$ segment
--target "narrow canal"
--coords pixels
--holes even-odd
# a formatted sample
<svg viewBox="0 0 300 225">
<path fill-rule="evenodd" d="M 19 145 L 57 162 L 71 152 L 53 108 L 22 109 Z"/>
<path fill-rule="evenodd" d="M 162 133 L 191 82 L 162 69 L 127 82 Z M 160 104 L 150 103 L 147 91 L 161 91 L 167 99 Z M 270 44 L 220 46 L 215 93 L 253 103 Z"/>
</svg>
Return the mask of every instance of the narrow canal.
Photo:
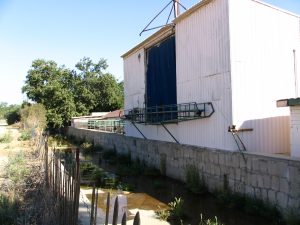
<svg viewBox="0 0 300 225">
<path fill-rule="evenodd" d="M 154 170 L 142 174 L 136 171 L 141 169 L 138 167 L 131 167 L 133 170 L 126 167 L 118 165 L 113 158 L 105 159 L 103 152 L 95 152 L 81 155 L 82 162 L 87 163 L 91 163 L 99 169 L 98 174 L 106 174 L 104 178 L 102 177 L 100 182 L 103 186 L 103 178 L 106 179 L 106 188 L 112 193 L 120 193 L 120 190 L 126 191 L 127 201 L 126 199 L 127 209 L 151 210 L 154 211 L 159 209 L 167 209 L 170 202 L 174 201 L 175 197 L 183 199 L 184 216 L 182 220 L 182 225 L 198 225 L 202 214 L 203 218 L 207 219 L 208 218 L 213 219 L 217 216 L 219 223 L 226 225 L 265 225 L 280 224 L 255 215 L 251 215 L 235 208 L 223 206 L 214 195 L 208 193 L 202 194 L 194 194 L 189 191 L 184 183 L 160 175 Z M 99 197 L 101 202 L 104 202 L 105 194 Z M 102 211 L 104 211 L 104 204 L 97 206 L 102 207 Z"/>
</svg>

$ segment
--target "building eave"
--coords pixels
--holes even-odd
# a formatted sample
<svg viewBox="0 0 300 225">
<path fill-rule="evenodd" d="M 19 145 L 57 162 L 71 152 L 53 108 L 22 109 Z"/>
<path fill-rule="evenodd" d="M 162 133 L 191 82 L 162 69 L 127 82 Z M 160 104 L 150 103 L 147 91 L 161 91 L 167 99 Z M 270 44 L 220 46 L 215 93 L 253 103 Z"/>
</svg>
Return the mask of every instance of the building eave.
<svg viewBox="0 0 300 225">
<path fill-rule="evenodd" d="M 170 24 L 162 28 L 158 31 L 153 34 L 143 41 L 128 51 L 121 56 L 123 58 L 125 58 L 141 49 L 142 48 L 147 48 L 147 46 L 156 44 L 157 43 L 165 37 L 174 34 L 174 24 Z"/>
</svg>

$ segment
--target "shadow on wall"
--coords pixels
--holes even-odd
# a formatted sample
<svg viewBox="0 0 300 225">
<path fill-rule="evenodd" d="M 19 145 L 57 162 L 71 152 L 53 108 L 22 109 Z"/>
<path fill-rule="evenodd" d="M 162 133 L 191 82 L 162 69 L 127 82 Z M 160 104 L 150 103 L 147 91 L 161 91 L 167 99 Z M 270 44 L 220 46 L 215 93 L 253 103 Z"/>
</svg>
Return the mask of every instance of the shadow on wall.
<svg viewBox="0 0 300 225">
<path fill-rule="evenodd" d="M 270 153 L 285 154 L 290 155 L 290 116 L 280 116 L 278 117 L 274 117 L 259 119 L 250 120 L 244 121 L 242 125 L 238 128 L 239 130 L 248 129 L 254 129 L 251 131 L 241 131 L 238 133 L 245 146 L 247 151 L 251 152 L 266 153 Z"/>
</svg>

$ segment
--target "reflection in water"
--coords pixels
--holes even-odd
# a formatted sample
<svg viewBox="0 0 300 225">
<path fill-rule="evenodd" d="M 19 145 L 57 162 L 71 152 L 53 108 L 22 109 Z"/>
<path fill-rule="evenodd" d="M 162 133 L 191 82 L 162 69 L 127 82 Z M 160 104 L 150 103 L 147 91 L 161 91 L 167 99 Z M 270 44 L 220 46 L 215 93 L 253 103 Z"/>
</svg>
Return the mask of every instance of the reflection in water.
<svg viewBox="0 0 300 225">
<path fill-rule="evenodd" d="M 120 222 L 125 211 L 129 220 L 133 219 L 136 212 L 141 210 L 143 214 L 151 218 L 152 216 L 152 220 L 155 221 L 155 224 L 165 224 L 165 223 L 155 218 L 154 211 L 159 208 L 162 209 L 168 209 L 168 206 L 164 203 L 156 199 L 145 193 L 134 193 L 116 190 L 101 189 L 101 192 L 99 189 L 98 200 L 98 205 L 97 218 L 100 223 L 104 221 L 106 209 L 107 194 L 110 192 L 110 202 L 109 219 L 109 223 L 112 223 L 113 212 L 115 200 L 118 195 L 119 208 L 118 215 L 118 221 Z M 88 189 L 90 190 L 85 190 L 86 194 L 87 198 L 92 202 L 92 189 Z M 99 221 L 100 218 L 101 222 Z"/>
</svg>

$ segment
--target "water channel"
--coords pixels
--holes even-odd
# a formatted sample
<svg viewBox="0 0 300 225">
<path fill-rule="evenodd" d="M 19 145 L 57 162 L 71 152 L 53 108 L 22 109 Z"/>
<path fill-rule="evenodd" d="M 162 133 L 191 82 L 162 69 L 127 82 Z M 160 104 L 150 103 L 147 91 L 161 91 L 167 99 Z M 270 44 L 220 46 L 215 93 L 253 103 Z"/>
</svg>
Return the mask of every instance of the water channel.
<svg viewBox="0 0 300 225">
<path fill-rule="evenodd" d="M 117 181 L 130 187 L 130 192 L 125 192 L 127 210 L 132 209 L 145 210 L 149 210 L 153 211 L 158 209 L 158 205 L 161 209 L 168 208 L 168 203 L 179 197 L 183 199 L 184 203 L 184 214 L 183 225 L 198 225 L 200 220 L 201 213 L 205 219 L 208 218 L 214 219 L 215 215 L 221 223 L 225 225 L 268 225 L 277 224 L 260 217 L 247 214 L 239 210 L 228 207 L 221 206 L 214 195 L 208 193 L 200 195 L 191 193 L 182 182 L 162 176 L 130 175 L 114 175 L 118 170 L 117 166 L 107 162 L 102 158 L 101 153 L 94 152 L 87 155 L 81 156 L 83 161 L 90 161 L 95 165 L 116 177 Z M 105 201 L 106 194 L 100 195 L 98 196 L 101 203 Z M 121 191 L 116 188 L 108 191 L 115 193 L 115 195 Z M 100 207 L 103 212 L 105 205 L 100 203 L 98 207 Z"/>
</svg>

